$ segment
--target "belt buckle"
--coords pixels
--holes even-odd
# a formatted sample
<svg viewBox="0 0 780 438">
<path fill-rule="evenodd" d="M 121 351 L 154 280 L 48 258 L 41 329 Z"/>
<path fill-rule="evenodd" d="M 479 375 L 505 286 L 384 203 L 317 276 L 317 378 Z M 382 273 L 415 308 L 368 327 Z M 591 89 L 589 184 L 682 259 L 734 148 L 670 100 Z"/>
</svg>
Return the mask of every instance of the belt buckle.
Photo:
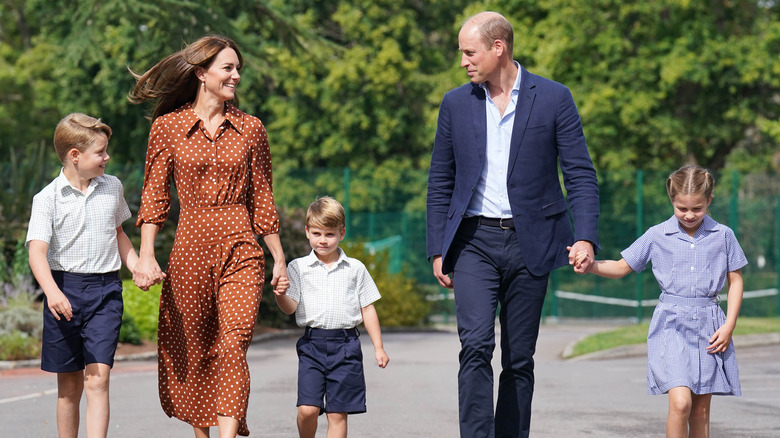
<svg viewBox="0 0 780 438">
<path fill-rule="evenodd" d="M 499 227 L 503 230 L 507 230 L 511 228 L 508 226 L 504 226 L 503 223 L 504 218 L 499 218 Z"/>
</svg>

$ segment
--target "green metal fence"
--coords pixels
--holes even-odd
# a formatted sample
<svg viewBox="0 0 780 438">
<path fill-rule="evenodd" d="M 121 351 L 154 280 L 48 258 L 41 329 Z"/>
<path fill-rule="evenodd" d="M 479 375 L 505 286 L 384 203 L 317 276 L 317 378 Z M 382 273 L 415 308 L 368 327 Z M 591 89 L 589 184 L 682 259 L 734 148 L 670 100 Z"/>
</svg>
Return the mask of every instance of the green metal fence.
<svg viewBox="0 0 780 438">
<path fill-rule="evenodd" d="M 780 276 L 780 181 L 775 174 L 716 174 L 716 189 L 710 211 L 714 219 L 734 229 L 750 263 L 744 268 L 745 298 L 741 314 L 753 316 L 776 316 L 780 314 L 780 297 L 777 293 Z M 349 171 L 329 169 L 299 170 L 286 174 L 287 179 L 277 179 L 277 203 L 283 207 L 290 207 L 288 199 L 304 206 L 317 195 L 330 194 L 350 206 L 349 237 L 367 242 L 384 242 L 397 269 L 399 259 L 405 272 L 431 291 L 430 298 L 441 302 L 437 309 L 452 309 L 447 303 L 451 296 L 448 291 L 438 288 L 425 255 L 425 215 L 423 210 L 406 212 L 362 211 L 353 193 L 355 181 L 350 182 Z M 599 234 L 602 248 L 597 258 L 619 259 L 621 250 L 629 245 L 649 227 L 665 220 L 673 214 L 665 189 L 666 173 L 631 170 L 599 175 L 601 210 Z M 569 268 L 562 268 L 552 273 L 545 311 L 545 317 L 625 318 L 644 319 L 650 316 L 659 293 L 657 284 L 649 268 L 645 272 L 632 274 L 620 280 L 610 280 L 591 275 L 577 275 Z M 399 205 L 399 199 L 393 198 L 387 204 Z M 425 176 L 415 175 L 408 179 L 418 181 Z M 424 198 L 425 185 L 418 188 Z M 295 192 L 296 196 L 284 196 L 288 191 Z"/>
<path fill-rule="evenodd" d="M 435 305 L 436 312 L 448 317 L 453 308 L 449 292 L 439 287 L 432 275 L 425 248 L 425 171 L 410 171 L 402 176 L 407 185 L 402 189 L 384 189 L 372 181 L 372 174 L 343 168 L 313 169 L 286 169 L 282 167 L 275 172 L 275 200 L 288 224 L 300 224 L 306 207 L 316 196 L 331 195 L 344 204 L 348 218 L 347 239 L 367 243 L 370 249 L 387 252 L 390 271 L 398 271 L 416 280 Z M 715 195 L 710 211 L 714 219 L 733 228 L 750 262 L 743 271 L 746 292 L 741 314 L 753 316 L 780 316 L 780 225 L 780 178 L 774 174 L 728 174 L 716 175 Z M 627 169 L 622 172 L 599 173 L 601 210 L 599 234 L 602 248 L 597 258 L 618 259 L 621 252 L 649 227 L 670 217 L 672 210 L 665 192 L 666 173 Z M 566 267 L 552 273 L 545 309 L 545 317 L 626 318 L 644 319 L 650 317 L 659 289 L 649 269 L 618 280 L 610 280 L 591 275 L 579 276 Z M 6 253 L 14 245 L 13 239 L 23 238 L 27 218 L 18 216 L 28 210 L 31 197 L 49 181 L 19 183 L 17 178 L 3 178 L 3 218 Z M 108 170 L 125 182 L 125 195 L 134 214 L 138 207 L 143 170 L 137 166 L 113 165 Z M 0 166 L 5 177 L 12 176 L 10 166 Z M 128 226 L 126 231 L 132 235 L 136 230 Z"/>
</svg>

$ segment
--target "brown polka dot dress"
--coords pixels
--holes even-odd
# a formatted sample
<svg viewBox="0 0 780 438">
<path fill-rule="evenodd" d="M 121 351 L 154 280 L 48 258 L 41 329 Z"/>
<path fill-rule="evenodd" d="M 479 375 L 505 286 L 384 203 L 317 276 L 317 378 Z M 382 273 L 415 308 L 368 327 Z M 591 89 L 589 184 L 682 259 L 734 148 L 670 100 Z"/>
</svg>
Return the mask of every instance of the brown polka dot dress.
<svg viewBox="0 0 780 438">
<path fill-rule="evenodd" d="M 264 256 L 255 236 L 278 233 L 278 217 L 273 199 L 270 150 L 265 129 L 261 121 L 227 103 L 226 119 L 212 139 L 190 104 L 156 119 L 151 128 L 145 168 L 145 178 L 137 224 L 150 223 L 161 225 L 167 217 L 170 206 L 170 183 L 172 178 L 177 190 L 181 211 L 160 300 L 158 341 L 159 393 L 162 408 L 168 416 L 174 416 L 196 427 L 217 426 L 217 414 L 239 420 L 239 435 L 249 435 L 246 419 L 250 382 L 246 353 L 253 334 L 264 278 Z"/>
</svg>

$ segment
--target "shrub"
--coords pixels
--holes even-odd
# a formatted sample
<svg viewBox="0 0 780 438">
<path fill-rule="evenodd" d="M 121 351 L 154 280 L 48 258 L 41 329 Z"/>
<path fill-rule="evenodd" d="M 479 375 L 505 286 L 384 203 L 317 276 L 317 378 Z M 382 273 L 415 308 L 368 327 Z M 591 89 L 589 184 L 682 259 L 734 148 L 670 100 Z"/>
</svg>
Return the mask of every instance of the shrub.
<svg viewBox="0 0 780 438">
<path fill-rule="evenodd" d="M 23 332 L 37 339 L 41 339 L 42 327 L 42 316 L 40 311 L 29 307 L 18 307 L 14 308 L 9 308 L 0 310 L 0 336 L 15 332 Z"/>
<path fill-rule="evenodd" d="M 25 275 L 18 273 L 8 277 L 10 281 L 0 284 L 0 360 L 8 360 L 31 359 L 39 356 L 41 348 L 42 319 L 41 310 L 38 309 L 37 300 L 42 292 L 34 286 L 31 275 Z"/>
<path fill-rule="evenodd" d="M 30 335 L 24 332 L 16 330 L 0 336 L 0 360 L 19 360 L 36 358 L 40 356 L 41 348 L 41 342 L 39 338 Z"/>
<path fill-rule="evenodd" d="M 387 251 L 372 254 L 368 253 L 360 243 L 351 243 L 346 245 L 345 251 L 349 256 L 359 259 L 366 265 L 383 298 L 374 304 L 382 327 L 413 327 L 427 324 L 426 318 L 430 311 L 430 305 L 425 299 L 425 290 L 421 288 L 416 280 L 405 275 L 403 271 L 397 274 L 388 272 L 388 265 L 385 261 L 387 257 Z"/>
<path fill-rule="evenodd" d="M 139 288 L 130 280 L 123 280 L 123 289 L 124 315 L 128 315 L 126 320 L 123 316 L 123 330 L 135 330 L 131 327 L 124 328 L 125 323 L 134 325 L 139 334 L 141 339 L 145 339 L 157 342 L 157 336 L 158 321 L 159 309 L 159 301 L 161 289 L 161 284 L 153 285 L 148 291 L 144 291 Z"/>
<path fill-rule="evenodd" d="M 133 317 L 125 311 L 123 314 L 119 338 L 119 342 L 123 343 L 127 343 L 135 345 L 140 345 L 142 342 L 142 338 L 141 333 Z"/>
</svg>

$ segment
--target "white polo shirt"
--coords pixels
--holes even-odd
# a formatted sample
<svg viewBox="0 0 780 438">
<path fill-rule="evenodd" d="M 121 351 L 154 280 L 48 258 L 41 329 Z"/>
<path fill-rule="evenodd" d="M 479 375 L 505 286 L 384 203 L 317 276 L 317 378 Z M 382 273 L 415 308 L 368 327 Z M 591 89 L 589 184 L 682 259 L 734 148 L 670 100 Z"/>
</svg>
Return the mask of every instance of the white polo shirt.
<svg viewBox="0 0 780 438">
<path fill-rule="evenodd" d="M 330 269 L 320 261 L 313 250 L 309 255 L 295 259 L 288 264 L 288 276 L 290 284 L 286 295 L 299 303 L 295 314 L 297 326 L 327 329 L 346 329 L 355 327 L 362 322 L 362 309 L 382 297 L 376 285 L 362 261 L 346 256 L 342 249 L 338 247 L 339 259 Z"/>
<path fill-rule="evenodd" d="M 49 244 L 47 259 L 52 270 L 63 271 L 74 273 L 105 273 L 119 270 L 121 263 L 118 247 L 116 230 L 131 214 L 123 195 L 123 187 L 118 178 L 108 175 L 92 178 L 86 194 L 71 185 L 61 169 L 60 175 L 42 190 L 34 196 L 26 241 L 27 248 L 31 240 L 39 240 Z"/>
</svg>

